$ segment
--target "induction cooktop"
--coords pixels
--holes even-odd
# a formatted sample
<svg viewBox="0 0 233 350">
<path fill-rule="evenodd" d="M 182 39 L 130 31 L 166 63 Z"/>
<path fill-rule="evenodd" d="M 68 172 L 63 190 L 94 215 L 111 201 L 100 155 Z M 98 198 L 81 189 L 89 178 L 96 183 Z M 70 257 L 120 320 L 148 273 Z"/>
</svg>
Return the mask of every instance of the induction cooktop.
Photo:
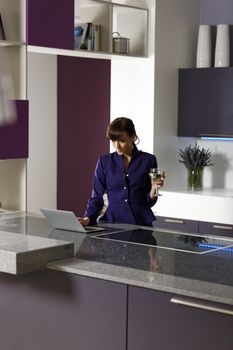
<svg viewBox="0 0 233 350">
<path fill-rule="evenodd" d="M 140 244 L 154 246 L 160 248 L 176 250 L 202 254 L 218 250 L 233 251 L 233 240 L 222 237 L 215 236 L 211 236 L 195 235 L 187 233 L 182 233 L 174 231 L 166 231 L 155 229 L 144 229 L 140 228 L 138 229 L 133 229 L 119 232 L 111 233 L 105 233 L 96 235 L 95 238 L 100 239 L 104 239 L 131 243 L 136 244 Z"/>
</svg>

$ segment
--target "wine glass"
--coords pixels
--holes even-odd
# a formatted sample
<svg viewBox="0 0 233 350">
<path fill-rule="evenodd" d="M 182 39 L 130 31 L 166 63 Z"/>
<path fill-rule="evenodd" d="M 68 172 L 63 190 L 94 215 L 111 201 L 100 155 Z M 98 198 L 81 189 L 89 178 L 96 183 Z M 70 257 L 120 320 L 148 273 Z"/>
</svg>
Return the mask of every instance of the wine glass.
<svg viewBox="0 0 233 350">
<path fill-rule="evenodd" d="M 152 183 L 156 182 L 158 185 L 162 184 L 165 177 L 165 173 L 164 169 L 160 168 L 151 168 L 149 172 L 149 177 L 150 175 L 151 181 Z M 159 188 L 157 191 L 157 195 L 160 196 L 162 195 L 160 194 L 159 193 Z"/>
</svg>

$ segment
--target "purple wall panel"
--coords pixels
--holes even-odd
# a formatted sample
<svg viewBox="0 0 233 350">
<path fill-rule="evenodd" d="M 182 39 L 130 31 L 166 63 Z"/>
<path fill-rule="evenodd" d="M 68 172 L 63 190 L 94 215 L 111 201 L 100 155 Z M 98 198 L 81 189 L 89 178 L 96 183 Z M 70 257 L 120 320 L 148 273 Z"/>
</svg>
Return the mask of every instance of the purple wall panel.
<svg viewBox="0 0 233 350">
<path fill-rule="evenodd" d="M 109 152 L 109 143 L 105 136 L 110 117 L 110 60 L 78 58 L 59 56 L 58 59 L 58 181 L 57 204 L 58 208 L 73 211 L 79 215 L 83 215 L 84 210 L 91 193 L 92 181 L 94 171 L 96 163 L 100 155 Z"/>
<path fill-rule="evenodd" d="M 0 159 L 5 159 L 28 158 L 28 101 L 24 100 L 16 100 L 15 103 L 17 115 L 17 119 L 15 123 L 11 125 L 1 126 L 0 129 Z"/>
<path fill-rule="evenodd" d="M 202 0 L 201 12 L 200 21 L 201 24 L 208 24 L 212 25 L 223 24 L 233 24 L 233 1 L 231 0 Z"/>
<path fill-rule="evenodd" d="M 27 44 L 32 45 L 67 49 L 74 49 L 74 0 L 27 0 Z"/>
</svg>

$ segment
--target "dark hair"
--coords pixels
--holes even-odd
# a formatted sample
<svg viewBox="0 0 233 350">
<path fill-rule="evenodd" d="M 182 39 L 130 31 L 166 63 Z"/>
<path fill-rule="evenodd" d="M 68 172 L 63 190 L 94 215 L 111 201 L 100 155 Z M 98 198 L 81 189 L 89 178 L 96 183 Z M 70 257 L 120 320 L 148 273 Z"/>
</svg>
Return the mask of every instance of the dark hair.
<svg viewBox="0 0 233 350">
<path fill-rule="evenodd" d="M 107 131 L 106 135 L 110 140 L 115 141 L 119 139 L 122 132 L 127 132 L 130 137 L 134 136 L 134 138 L 133 142 L 139 142 L 139 139 L 136 133 L 134 124 L 132 120 L 128 118 L 122 117 L 118 118 L 117 118 L 110 123 L 107 129 Z"/>
</svg>

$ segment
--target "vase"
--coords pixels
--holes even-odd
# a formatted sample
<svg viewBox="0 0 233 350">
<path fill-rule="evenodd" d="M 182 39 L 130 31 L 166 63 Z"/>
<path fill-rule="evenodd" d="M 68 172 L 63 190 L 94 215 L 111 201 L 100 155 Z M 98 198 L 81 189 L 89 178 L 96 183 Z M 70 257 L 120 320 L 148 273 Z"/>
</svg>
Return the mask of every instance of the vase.
<svg viewBox="0 0 233 350">
<path fill-rule="evenodd" d="M 203 187 L 203 169 L 188 169 L 188 189 L 191 190 L 201 190 Z"/>
<path fill-rule="evenodd" d="M 202 68 L 211 67 L 211 27 L 208 25 L 201 25 L 199 26 L 198 37 L 197 46 L 196 63 L 196 67 L 198 68 Z"/>
<path fill-rule="evenodd" d="M 217 67 L 228 67 L 230 64 L 230 40 L 229 29 L 229 25 L 223 24 L 221 24 L 217 26 L 216 44 L 215 51 L 215 59 L 214 66 Z"/>
</svg>

